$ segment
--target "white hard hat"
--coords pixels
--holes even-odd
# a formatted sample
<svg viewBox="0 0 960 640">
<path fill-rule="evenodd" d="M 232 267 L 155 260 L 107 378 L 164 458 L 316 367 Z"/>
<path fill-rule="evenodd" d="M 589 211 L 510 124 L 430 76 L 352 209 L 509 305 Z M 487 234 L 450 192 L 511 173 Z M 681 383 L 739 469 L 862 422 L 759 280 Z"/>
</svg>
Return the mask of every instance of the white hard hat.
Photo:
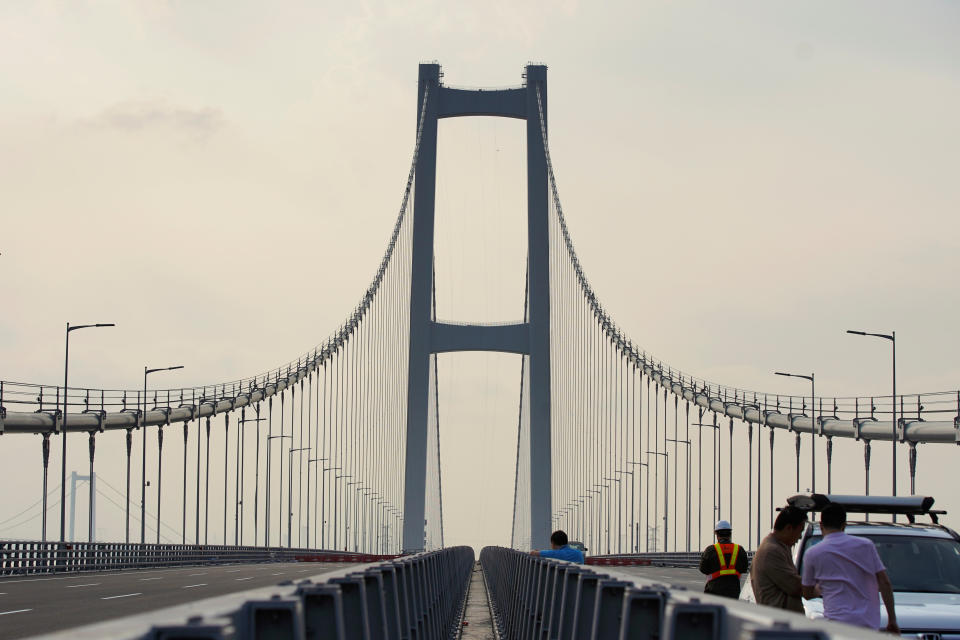
<svg viewBox="0 0 960 640">
<path fill-rule="evenodd" d="M 716 523 L 714 530 L 717 531 L 728 531 L 728 530 L 732 531 L 732 527 L 729 521 L 725 520 L 721 520 Z"/>
</svg>

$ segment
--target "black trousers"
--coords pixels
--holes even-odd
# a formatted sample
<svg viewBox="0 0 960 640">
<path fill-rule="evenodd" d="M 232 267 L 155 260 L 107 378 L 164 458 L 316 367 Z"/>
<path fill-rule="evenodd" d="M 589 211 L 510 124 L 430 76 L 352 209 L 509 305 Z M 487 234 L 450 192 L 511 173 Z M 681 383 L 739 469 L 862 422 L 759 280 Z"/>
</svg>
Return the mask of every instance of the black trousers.
<svg viewBox="0 0 960 640">
<path fill-rule="evenodd" d="M 706 583 L 704 592 L 714 595 L 736 599 L 738 599 L 741 591 L 740 580 L 736 575 L 726 575 L 717 578 Z"/>
</svg>

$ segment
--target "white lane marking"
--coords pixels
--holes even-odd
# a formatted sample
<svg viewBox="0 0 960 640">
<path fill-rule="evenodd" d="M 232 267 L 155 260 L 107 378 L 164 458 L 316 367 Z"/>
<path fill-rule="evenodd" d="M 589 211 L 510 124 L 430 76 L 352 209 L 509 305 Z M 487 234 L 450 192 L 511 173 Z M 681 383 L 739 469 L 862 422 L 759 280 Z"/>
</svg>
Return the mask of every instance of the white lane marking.
<svg viewBox="0 0 960 640">
<path fill-rule="evenodd" d="M 101 583 L 84 583 L 86 584 L 70 585 L 66 586 L 66 588 L 75 588 L 91 586 L 96 586 L 100 584 Z"/>
<path fill-rule="evenodd" d="M 0 616 L 5 615 L 13 614 L 32 611 L 32 609 L 21 609 L 19 610 L 15 610 L 3 612 L 0 612 Z"/>
<path fill-rule="evenodd" d="M 230 570 L 224 571 L 227 573 L 234 573 L 239 572 L 244 570 L 242 569 L 233 569 L 235 570 Z"/>
<path fill-rule="evenodd" d="M 141 578 L 140 581 L 150 581 L 164 579 L 161 577 L 153 577 L 149 578 Z"/>
<path fill-rule="evenodd" d="M 113 599 L 129 597 L 142 595 L 142 593 L 137 592 L 139 593 L 134 593 L 118 595 L 115 596 L 103 597 L 100 599 L 105 600 Z"/>
<path fill-rule="evenodd" d="M 120 576 L 130 576 L 130 571 L 119 573 L 106 573 L 92 572 L 85 576 L 64 576 L 37 578 L 13 578 L 0 580 L 0 584 L 21 583 L 47 581 L 74 581 L 78 579 L 83 579 L 87 577 L 96 577 L 98 578 Z M 185 567 L 183 568 L 159 569 L 144 569 L 152 573 L 170 573 L 181 572 L 190 568 Z M 294 563 L 276 563 L 281 566 L 285 566 Z M 243 569 L 239 569 L 235 571 L 243 571 Z M 284 575 L 281 573 L 274 575 Z"/>
<path fill-rule="evenodd" d="M 198 583 L 200 584 L 188 585 L 181 588 L 186 589 L 197 587 L 206 586 L 207 586 L 207 583 Z"/>
<path fill-rule="evenodd" d="M 252 577 L 245 577 L 243 578 L 236 578 L 235 580 L 239 581 L 243 581 L 252 579 Z"/>
<path fill-rule="evenodd" d="M 284 575 L 283 572 L 278 572 L 280 573 L 273 573 L 270 575 L 276 576 L 280 575 Z"/>
<path fill-rule="evenodd" d="M 199 576 L 207 575 L 206 574 L 204 571 L 203 573 L 199 573 L 189 574 L 188 577 Z"/>
<path fill-rule="evenodd" d="M 93 572 L 87 576 L 65 576 L 38 578 L 32 578 L 28 579 L 18 578 L 0 580 L 0 584 L 17 583 L 48 581 L 58 581 L 83 579 L 85 577 L 98 577 L 129 576 L 131 572 L 115 573 L 101 573 Z M 184 569 L 146 569 L 142 571 L 149 571 L 152 573 L 166 573 Z"/>
</svg>

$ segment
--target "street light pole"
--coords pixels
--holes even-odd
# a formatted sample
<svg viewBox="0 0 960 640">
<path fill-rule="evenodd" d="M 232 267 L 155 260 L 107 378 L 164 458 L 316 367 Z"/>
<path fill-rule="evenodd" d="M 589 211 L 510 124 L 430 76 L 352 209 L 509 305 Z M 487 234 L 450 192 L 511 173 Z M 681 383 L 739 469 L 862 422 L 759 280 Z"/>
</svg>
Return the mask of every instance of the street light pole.
<svg viewBox="0 0 960 640">
<path fill-rule="evenodd" d="M 260 427 L 259 423 L 268 420 L 260 417 L 260 406 L 259 402 L 255 407 L 257 417 L 249 419 L 243 417 L 238 421 L 241 436 L 239 442 L 243 442 L 243 430 L 245 424 L 251 422 L 256 423 L 257 432 L 256 438 L 255 478 L 254 501 L 254 543 L 255 547 L 257 543 L 259 488 L 259 467 Z M 239 510 L 239 528 L 240 530 L 239 539 L 242 540 L 243 509 L 244 505 L 242 494 L 238 487 L 237 491 Z"/>
<path fill-rule="evenodd" d="M 292 518 L 293 514 L 292 507 L 292 481 L 293 477 L 292 470 L 292 461 L 293 453 L 297 452 L 310 450 L 310 447 L 301 447 L 299 448 L 293 448 L 288 451 L 289 457 L 289 468 L 288 475 L 289 479 L 288 484 L 288 548 L 292 547 Z M 299 531 L 298 533 L 298 541 L 299 539 Z"/>
<path fill-rule="evenodd" d="M 617 530 L 617 553 L 622 553 L 622 542 L 621 538 L 622 520 L 622 501 L 621 497 L 622 484 L 620 478 L 610 477 L 604 477 L 603 479 L 610 481 L 617 482 L 617 489 L 618 497 L 617 495 L 618 507 Z"/>
<path fill-rule="evenodd" d="M 173 367 L 152 368 L 144 367 L 143 404 L 143 409 L 141 421 L 142 437 L 142 471 L 141 494 L 141 544 L 145 544 L 145 490 L 147 485 L 146 478 L 146 427 L 147 385 L 147 377 L 150 373 L 182 369 L 183 365 L 171 366 Z M 160 489 L 158 485 L 157 535 L 159 544 L 160 512 Z"/>
<path fill-rule="evenodd" d="M 591 546 L 599 549 L 601 538 L 599 529 L 600 527 L 599 519 L 594 517 L 594 508 L 595 504 L 593 495 L 588 495 L 587 497 L 591 500 L 590 515 L 589 520 L 596 523 L 596 531 L 597 535 L 594 540 L 594 527 L 590 527 Z M 593 494 L 600 495 L 600 491 L 593 489 L 586 489 L 587 494 Z"/>
<path fill-rule="evenodd" d="M 307 529 L 306 536 L 308 548 L 310 545 L 310 527 L 311 523 L 310 518 L 310 509 L 311 505 L 310 498 L 310 480 L 311 464 L 327 460 L 327 458 L 309 458 L 307 462 L 308 466 L 307 493 Z M 314 518 L 316 518 L 316 508 L 314 508 Z M 316 500 L 316 492 L 314 492 L 314 503 Z M 316 533 L 314 530 L 314 537 L 316 537 Z"/>
<path fill-rule="evenodd" d="M 61 490 L 60 513 L 60 542 L 65 542 L 65 503 L 66 475 L 67 432 L 68 394 L 69 348 L 69 339 L 71 331 L 87 328 L 115 327 L 114 323 L 102 323 L 71 326 L 68 321 L 66 325 L 65 342 L 64 379 L 63 396 L 63 412 L 61 422 L 62 457 L 61 466 Z M 44 512 L 44 519 L 46 515 L 46 491 L 44 490 L 43 502 Z M 43 537 L 46 537 L 46 529 L 44 525 Z"/>
<path fill-rule="evenodd" d="M 265 543 L 269 548 L 269 535 L 271 524 L 271 482 L 269 470 L 267 474 L 265 508 L 266 529 L 265 536 Z M 269 435 L 266 439 L 268 444 L 267 451 L 268 464 L 271 459 L 272 453 L 272 444 L 269 443 L 274 439 L 292 438 L 292 435 Z M 280 522 L 279 545 L 282 545 L 282 516 Z M 280 484 L 281 490 L 281 508 L 282 506 L 282 484 Z M 282 483 L 282 474 L 279 482 Z M 282 466 L 282 456 L 281 458 L 281 468 Z"/>
<path fill-rule="evenodd" d="M 635 498 L 633 494 L 635 483 L 631 480 L 631 527 L 636 530 L 636 520 L 633 516 L 633 513 L 635 505 Z M 635 461 L 627 461 L 626 465 L 637 466 L 647 467 L 647 463 Z M 639 553 L 639 533 L 636 534 L 636 544 L 633 550 L 635 553 Z"/>
<path fill-rule="evenodd" d="M 324 474 L 329 471 L 341 470 L 341 466 L 335 466 L 333 467 L 323 467 L 322 472 L 322 476 L 321 489 L 323 493 L 323 500 L 321 503 L 321 508 L 325 513 L 328 503 L 326 489 L 325 476 Z M 321 513 L 321 525 L 321 548 L 326 549 L 326 531 L 324 527 L 325 523 L 324 513 Z M 334 479 L 334 491 L 335 489 L 335 485 L 336 479 Z M 334 545 L 334 549 L 336 549 L 336 545 Z"/>
<path fill-rule="evenodd" d="M 668 551 L 667 547 L 669 538 L 669 454 L 666 452 L 648 452 L 652 455 L 659 455 L 664 456 L 665 460 L 664 491 L 664 552 Z"/>
<path fill-rule="evenodd" d="M 339 503 L 340 492 L 336 483 L 343 478 L 352 478 L 352 474 L 335 474 L 334 479 L 333 493 L 334 495 L 334 507 L 333 512 L 336 516 Z M 339 537 L 338 526 L 334 526 L 334 549 L 338 549 Z M 348 534 L 345 529 L 345 543 L 348 542 Z M 349 522 L 345 527 L 349 528 Z"/>
<path fill-rule="evenodd" d="M 812 475 L 811 482 L 811 492 L 816 493 L 816 465 L 815 442 L 815 435 L 817 422 L 816 413 L 815 378 L 814 372 L 808 375 L 779 372 L 775 372 L 775 375 L 805 379 L 811 382 L 811 470 Z"/>
<path fill-rule="evenodd" d="M 629 549 L 631 553 L 634 552 L 634 532 L 635 528 L 634 523 L 633 502 L 634 496 L 634 471 L 615 470 L 614 473 L 621 475 L 630 475 L 630 499 L 631 501 L 629 518 L 630 536 L 630 544 Z"/>
<path fill-rule="evenodd" d="M 605 543 L 606 553 L 610 554 L 610 509 L 606 507 L 606 515 L 605 532 L 606 530 Z M 599 496 L 605 487 L 609 489 L 610 485 L 605 483 L 595 483 L 593 487 L 602 487 L 598 492 Z M 609 494 L 607 497 L 607 506 L 609 507 Z"/>
<path fill-rule="evenodd" d="M 698 426 L 698 462 L 701 468 L 698 471 L 698 531 L 697 548 L 701 548 L 702 544 L 701 534 L 702 532 L 702 458 L 702 431 L 704 427 L 715 429 L 719 429 L 719 425 L 708 423 L 696 422 L 693 426 Z M 702 421 L 702 413 L 700 418 Z"/>
<path fill-rule="evenodd" d="M 896 344 L 895 339 L 896 335 L 894 330 L 889 334 L 875 333 L 853 330 L 847 330 L 847 334 L 876 337 L 891 341 L 892 351 L 892 395 L 891 399 L 892 409 L 892 429 L 891 434 L 892 440 L 892 495 L 897 496 L 897 465 L 896 454 L 897 434 L 896 379 Z M 896 522 L 896 515 L 893 515 L 893 521 Z"/>
<path fill-rule="evenodd" d="M 685 482 L 687 495 L 686 498 L 686 513 L 687 551 L 690 551 L 690 531 L 691 501 L 691 492 L 689 468 L 688 469 L 687 477 Z M 677 529 L 677 520 L 679 508 L 677 508 L 677 487 L 675 487 L 674 506 L 675 506 L 674 517 L 674 541 L 675 551 L 677 551 L 676 533 Z M 672 438 L 668 438 L 667 441 L 675 443 L 675 450 L 681 444 L 686 444 L 688 448 L 688 453 L 691 445 L 691 441 Z M 675 466 L 675 482 L 676 480 L 676 472 L 679 465 L 679 452 L 677 451 L 678 462 Z"/>
</svg>

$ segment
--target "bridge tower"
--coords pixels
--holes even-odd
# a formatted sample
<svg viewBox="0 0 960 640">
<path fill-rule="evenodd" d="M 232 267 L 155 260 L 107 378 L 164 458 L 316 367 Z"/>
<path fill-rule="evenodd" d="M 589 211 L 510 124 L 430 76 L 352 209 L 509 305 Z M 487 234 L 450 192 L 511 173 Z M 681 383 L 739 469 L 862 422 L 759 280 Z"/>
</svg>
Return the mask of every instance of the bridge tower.
<svg viewBox="0 0 960 640">
<path fill-rule="evenodd" d="M 522 354 L 529 357 L 530 475 L 531 541 L 537 547 L 547 547 L 551 530 L 551 433 L 549 217 L 549 191 L 546 155 L 540 113 L 547 123 L 547 102 L 546 65 L 527 65 L 525 87 L 499 90 L 465 90 L 442 86 L 440 65 L 433 63 L 419 66 L 417 123 L 422 129 L 415 171 L 410 317 L 409 364 L 403 543 L 403 550 L 414 553 L 424 547 L 430 360 L 432 354 L 459 351 L 491 351 Z M 528 316 L 526 322 L 510 325 L 454 324 L 438 323 L 433 316 L 432 303 L 434 255 L 435 197 L 438 119 L 463 116 L 495 116 L 526 120 L 528 190 Z"/>
</svg>

